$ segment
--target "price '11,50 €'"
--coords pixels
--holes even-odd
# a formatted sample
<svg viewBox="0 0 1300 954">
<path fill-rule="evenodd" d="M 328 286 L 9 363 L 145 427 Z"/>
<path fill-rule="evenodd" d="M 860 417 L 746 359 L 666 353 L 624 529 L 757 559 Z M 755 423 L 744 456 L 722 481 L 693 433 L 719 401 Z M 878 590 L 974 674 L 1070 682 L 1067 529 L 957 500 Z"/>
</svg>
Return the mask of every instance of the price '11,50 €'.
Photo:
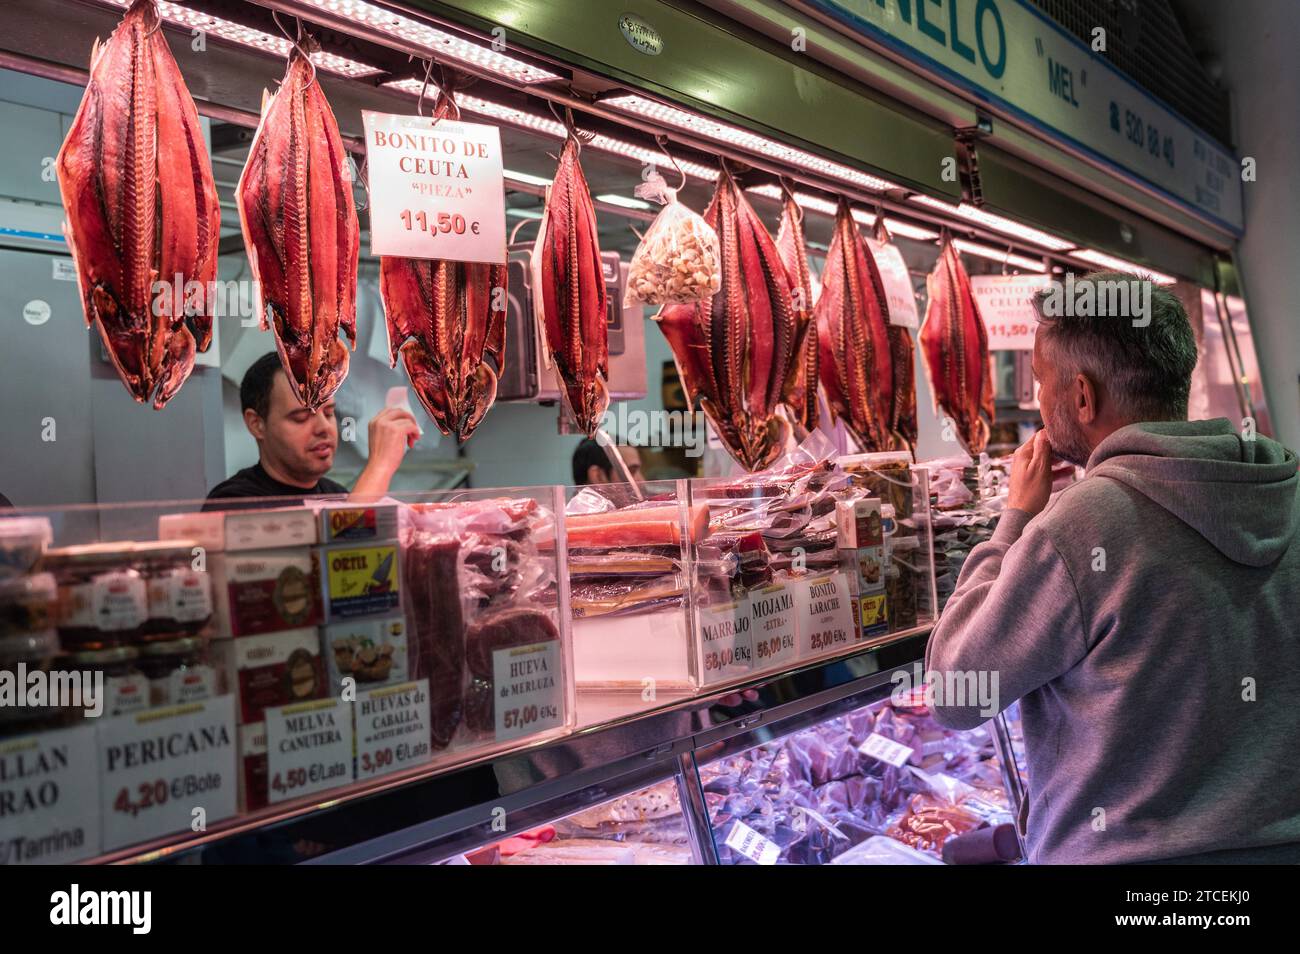
<svg viewBox="0 0 1300 954">
<path fill-rule="evenodd" d="M 399 215 L 407 232 L 416 230 L 433 234 L 465 234 L 467 230 L 474 235 L 479 235 L 481 224 L 477 221 L 468 222 L 464 216 L 458 213 L 439 212 L 431 221 L 426 211 L 413 212 L 409 209 L 403 209 Z"/>
</svg>

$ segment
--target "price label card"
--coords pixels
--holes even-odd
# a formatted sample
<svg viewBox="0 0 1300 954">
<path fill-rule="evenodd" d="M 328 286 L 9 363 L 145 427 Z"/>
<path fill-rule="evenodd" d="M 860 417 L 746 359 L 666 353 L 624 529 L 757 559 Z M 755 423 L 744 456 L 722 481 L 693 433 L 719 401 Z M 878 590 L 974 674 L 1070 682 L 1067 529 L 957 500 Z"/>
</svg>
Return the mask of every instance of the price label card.
<svg viewBox="0 0 1300 954">
<path fill-rule="evenodd" d="M 99 796 L 105 851 L 183 830 L 203 831 L 203 827 L 235 814 L 237 790 L 234 696 L 228 695 L 214 699 L 101 720 L 97 728 L 100 774 Z"/>
<path fill-rule="evenodd" d="M 353 779 L 354 730 L 351 705 L 335 698 L 265 709 L 268 767 L 268 802 L 273 803 L 349 784 Z"/>
<path fill-rule="evenodd" d="M 1037 315 L 1031 303 L 1032 296 L 1050 281 L 1049 276 L 1040 274 L 1016 276 L 988 275 L 971 277 L 971 289 L 988 334 L 988 346 L 990 350 L 1033 350 Z"/>
<path fill-rule="evenodd" d="M 702 682 L 707 685 L 748 673 L 753 667 L 753 653 L 749 604 L 747 600 L 698 608 L 698 632 L 703 660 Z"/>
<path fill-rule="evenodd" d="M 899 768 L 903 767 L 913 754 L 913 749 L 873 732 L 867 738 L 859 747 L 859 752 Z"/>
<path fill-rule="evenodd" d="M 858 627 L 854 625 L 853 610 L 848 578 L 842 571 L 825 575 L 805 578 L 796 583 L 797 627 L 800 645 L 800 654 L 805 657 L 817 656 L 850 646 L 858 639 Z"/>
<path fill-rule="evenodd" d="M 506 741 L 563 725 L 563 684 L 561 676 L 560 642 L 550 641 L 498 650 L 493 653 L 493 666 L 495 701 L 495 734 L 497 741 Z"/>
<path fill-rule="evenodd" d="M 761 865 L 775 865 L 780 855 L 779 846 L 742 822 L 735 821 L 725 840 L 725 844 L 743 856 Z"/>
<path fill-rule="evenodd" d="M 506 253 L 502 152 L 498 127 L 445 118 L 435 123 L 431 117 L 387 114 L 363 110 L 369 187 L 372 254 L 472 262 L 505 263 Z"/>
<path fill-rule="evenodd" d="M 751 591 L 749 595 L 750 626 L 755 670 L 788 664 L 795 660 L 798 654 L 796 618 L 798 614 L 797 600 L 798 584 L 778 584 Z"/>
<path fill-rule="evenodd" d="M 880 275 L 888 306 L 890 324 L 915 329 L 919 327 L 919 313 L 911 278 L 900 250 L 891 243 L 879 243 L 868 237 L 866 240 Z"/>
<path fill-rule="evenodd" d="M 70 863 L 101 853 L 98 777 L 88 770 L 96 761 L 95 725 L 85 724 L 72 728 L 0 741 L 0 865 Z"/>
<path fill-rule="evenodd" d="M 431 761 L 429 685 L 427 679 L 359 692 L 355 706 L 357 745 L 357 779 L 367 779 Z"/>
</svg>

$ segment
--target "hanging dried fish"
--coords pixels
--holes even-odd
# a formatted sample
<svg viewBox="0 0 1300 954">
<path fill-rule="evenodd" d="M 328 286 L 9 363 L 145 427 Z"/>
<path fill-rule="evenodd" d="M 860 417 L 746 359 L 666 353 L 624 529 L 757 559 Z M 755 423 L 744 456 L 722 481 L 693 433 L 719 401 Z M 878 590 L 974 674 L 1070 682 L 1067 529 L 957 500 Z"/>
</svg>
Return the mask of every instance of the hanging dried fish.
<svg viewBox="0 0 1300 954">
<path fill-rule="evenodd" d="M 918 432 L 914 346 L 909 328 L 891 323 L 887 325 L 890 348 L 893 386 L 892 393 L 892 410 L 890 427 L 900 447 L 914 453 Z M 878 244 L 885 245 L 892 243 L 883 215 L 878 212 L 873 237 Z M 882 288 L 880 293 L 882 302 L 887 300 Z"/>
<path fill-rule="evenodd" d="M 348 374 L 349 350 L 338 336 L 340 327 L 354 348 L 359 230 L 346 155 L 335 118 L 307 56 L 318 46 L 301 32 L 290 54 L 286 73 L 276 94 L 264 93 L 261 119 L 236 191 L 246 249 L 259 290 L 258 306 L 263 329 L 271 326 L 282 362 L 298 401 L 313 411 L 328 401 Z"/>
<path fill-rule="evenodd" d="M 547 187 L 543 217 L 531 260 L 535 317 L 543 331 L 550 360 L 554 363 L 561 389 L 579 427 L 590 436 L 595 433 L 609 405 L 608 381 L 607 296 L 600 253 L 594 205 L 579 162 L 580 142 L 570 113 L 566 113 L 569 130 L 552 184 Z"/>
<path fill-rule="evenodd" d="M 978 454 L 986 447 L 994 417 L 994 395 L 986 329 L 973 297 L 968 276 L 952 243 L 951 237 L 945 230 L 940 254 L 933 271 L 927 279 L 928 303 L 919 339 L 923 359 L 937 409 L 947 414 L 955 426 L 959 440 L 969 453 Z"/>
<path fill-rule="evenodd" d="M 776 247 L 788 274 L 792 289 L 796 331 L 796 358 L 785 388 L 785 403 L 792 411 L 798 424 L 810 431 L 818 427 L 818 345 L 817 324 L 813 317 L 813 302 L 810 271 L 807 257 L 802 223 L 803 211 L 798 205 L 791 190 L 782 180 L 783 196 L 782 213 L 776 239 Z"/>
<path fill-rule="evenodd" d="M 96 326 L 122 382 L 136 399 L 161 409 L 190 376 L 197 351 L 207 351 L 212 335 L 211 297 L 206 293 L 216 274 L 219 233 L 218 199 L 197 111 L 160 28 L 159 15 L 153 0 L 135 0 L 105 44 L 95 43 L 86 91 L 55 164 L 67 220 L 65 229 L 78 275 L 86 324 Z M 193 282 L 204 291 L 197 298 L 184 290 Z M 166 283 L 168 292 L 157 292 L 157 282 Z"/>
<path fill-rule="evenodd" d="M 822 279 L 822 290 L 815 307 L 820 351 L 820 374 L 830 408 L 846 425 L 864 451 L 890 450 L 894 384 L 886 299 L 875 262 L 855 223 L 849 202 L 841 197 Z"/>
</svg>

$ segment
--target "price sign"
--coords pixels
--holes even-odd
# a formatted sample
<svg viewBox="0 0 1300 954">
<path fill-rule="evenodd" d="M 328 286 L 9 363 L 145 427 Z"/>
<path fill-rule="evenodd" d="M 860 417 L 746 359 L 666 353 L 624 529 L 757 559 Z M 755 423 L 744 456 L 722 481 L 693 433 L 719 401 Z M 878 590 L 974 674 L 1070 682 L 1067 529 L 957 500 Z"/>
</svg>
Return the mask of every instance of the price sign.
<svg viewBox="0 0 1300 954">
<path fill-rule="evenodd" d="M 805 578 L 796 583 L 796 604 L 798 609 L 797 628 L 800 640 L 800 654 L 806 657 L 817 656 L 850 646 L 858 638 L 858 629 L 854 624 L 848 577 L 842 571 L 822 576 Z"/>
<path fill-rule="evenodd" d="M 87 769 L 96 763 L 95 726 L 86 724 L 77 727 L 0 741 L 0 865 L 70 863 L 100 853 L 98 778 Z"/>
<path fill-rule="evenodd" d="M 900 768 L 904 766 L 913 754 L 913 749 L 873 732 L 867 738 L 858 748 L 861 753 Z"/>
<path fill-rule="evenodd" d="M 780 855 L 779 846 L 742 822 L 735 821 L 725 840 L 725 844 L 743 856 L 761 865 L 775 865 Z"/>
<path fill-rule="evenodd" d="M 899 249 L 891 243 L 879 243 L 868 237 L 866 240 L 880 275 L 888 306 L 890 324 L 915 329 L 919 327 L 919 312 L 910 274 Z"/>
<path fill-rule="evenodd" d="M 498 650 L 493 653 L 493 666 L 495 701 L 495 734 L 497 741 L 506 741 L 563 725 L 563 691 L 559 642 L 553 640 L 539 643 Z"/>
<path fill-rule="evenodd" d="M 754 669 L 765 669 L 790 663 L 797 657 L 796 620 L 797 613 L 796 598 L 798 583 L 790 585 L 778 584 L 751 591 L 748 603 L 754 664 Z"/>
<path fill-rule="evenodd" d="M 386 114 L 363 110 L 367 154 L 372 254 L 472 262 L 505 263 L 506 249 L 502 156 L 498 127 L 443 118 L 436 123 L 429 117 Z"/>
<path fill-rule="evenodd" d="M 749 605 L 747 600 L 700 608 L 698 612 L 698 637 L 700 641 L 703 669 L 700 680 L 707 685 L 748 673 L 753 667 L 753 651 Z"/>
<path fill-rule="evenodd" d="M 268 802 L 274 803 L 348 784 L 353 780 L 354 733 L 351 706 L 336 699 L 325 699 L 312 702 L 266 708 L 265 713 L 268 764 L 267 771 Z"/>
<path fill-rule="evenodd" d="M 432 759 L 429 722 L 430 716 L 429 685 L 427 679 L 358 693 L 355 707 L 357 742 L 357 779 L 366 779 L 426 762 Z"/>
<path fill-rule="evenodd" d="M 100 720 L 98 731 L 100 778 L 99 795 L 105 851 L 186 829 L 199 830 L 200 821 L 205 826 L 235 814 L 237 782 L 234 696 L 227 696 L 168 708 L 150 709 L 137 714 Z"/>
<path fill-rule="evenodd" d="M 987 275 L 971 277 L 972 293 L 988 333 L 988 346 L 990 350 L 1033 350 L 1037 315 L 1031 303 L 1032 296 L 1050 281 L 1049 276 L 1040 274 L 1016 276 Z"/>
</svg>

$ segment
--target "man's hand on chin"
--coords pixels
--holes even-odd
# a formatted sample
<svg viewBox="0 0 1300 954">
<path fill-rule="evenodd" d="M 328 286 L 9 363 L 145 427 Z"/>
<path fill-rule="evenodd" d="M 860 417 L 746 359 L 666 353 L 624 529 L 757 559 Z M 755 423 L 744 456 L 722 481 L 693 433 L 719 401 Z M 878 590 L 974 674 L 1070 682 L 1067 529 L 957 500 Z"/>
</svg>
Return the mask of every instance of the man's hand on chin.
<svg viewBox="0 0 1300 954">
<path fill-rule="evenodd" d="M 1045 431 L 1041 429 L 1015 452 L 1013 459 L 1010 486 L 1007 505 L 1008 509 L 1020 509 L 1034 516 L 1042 512 L 1052 492 L 1053 476 L 1053 452 Z"/>
<path fill-rule="evenodd" d="M 409 447 L 420 435 L 419 425 L 412 414 L 404 409 L 389 407 L 381 411 L 369 422 L 369 459 L 352 490 L 352 496 L 381 496 L 387 493 L 393 476 L 400 465 Z"/>
</svg>

